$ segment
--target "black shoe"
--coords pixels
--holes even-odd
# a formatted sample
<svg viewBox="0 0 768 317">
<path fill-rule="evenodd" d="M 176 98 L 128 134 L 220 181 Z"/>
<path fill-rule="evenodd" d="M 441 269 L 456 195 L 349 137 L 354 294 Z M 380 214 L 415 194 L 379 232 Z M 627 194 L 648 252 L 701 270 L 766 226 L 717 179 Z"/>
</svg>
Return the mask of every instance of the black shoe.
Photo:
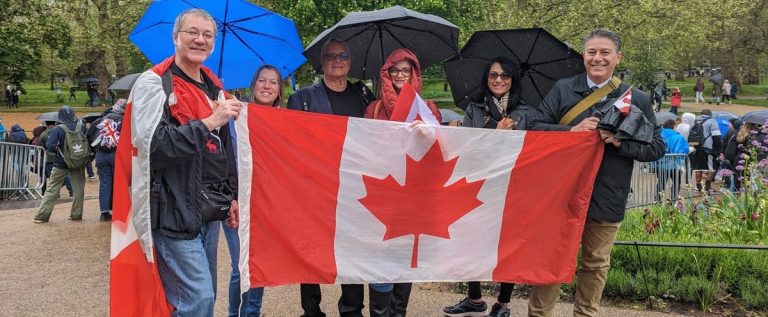
<svg viewBox="0 0 768 317">
<path fill-rule="evenodd" d="M 487 311 L 487 305 L 485 301 L 479 304 L 473 303 L 468 297 L 465 298 L 455 305 L 446 307 L 443 309 L 443 313 L 447 316 L 455 317 L 476 316 L 485 316 L 485 312 Z"/>
<path fill-rule="evenodd" d="M 107 212 L 108 213 L 101 213 L 100 218 L 100 222 L 104 222 L 113 220 L 112 219 L 112 215 L 111 214 Z"/>
<path fill-rule="evenodd" d="M 490 313 L 487 317 L 511 317 L 511 312 L 510 310 L 507 306 L 497 302 L 493 305 Z"/>
<path fill-rule="evenodd" d="M 68 220 L 73 221 L 82 221 L 82 218 L 78 218 L 78 219 L 73 218 L 70 216 L 69 215 Z"/>
</svg>

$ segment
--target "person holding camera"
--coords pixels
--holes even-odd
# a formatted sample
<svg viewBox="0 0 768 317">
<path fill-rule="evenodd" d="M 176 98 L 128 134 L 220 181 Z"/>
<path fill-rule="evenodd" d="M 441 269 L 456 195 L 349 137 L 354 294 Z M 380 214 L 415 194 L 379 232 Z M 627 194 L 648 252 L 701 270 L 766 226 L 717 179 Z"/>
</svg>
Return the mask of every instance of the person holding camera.
<svg viewBox="0 0 768 317">
<path fill-rule="evenodd" d="M 583 41 L 583 54 L 586 73 L 559 80 L 541 102 L 538 115 L 531 122 L 530 130 L 573 131 L 591 131 L 601 138 L 605 144 L 603 159 L 596 178 L 583 229 L 573 316 L 597 316 L 610 262 L 610 253 L 625 212 L 625 206 L 630 190 L 630 181 L 635 160 L 645 162 L 655 161 L 665 155 L 665 146 L 657 124 L 649 96 L 638 89 L 632 88 L 631 105 L 640 109 L 645 117 L 654 127 L 651 143 L 617 138 L 613 131 L 598 129 L 599 118 L 593 116 L 593 109 L 613 102 L 631 87 L 613 76 L 615 68 L 622 58 L 621 41 L 618 35 L 611 30 L 597 29 L 588 34 Z M 551 316 L 560 292 L 560 284 L 533 286 L 528 306 L 528 316 Z"/>
</svg>

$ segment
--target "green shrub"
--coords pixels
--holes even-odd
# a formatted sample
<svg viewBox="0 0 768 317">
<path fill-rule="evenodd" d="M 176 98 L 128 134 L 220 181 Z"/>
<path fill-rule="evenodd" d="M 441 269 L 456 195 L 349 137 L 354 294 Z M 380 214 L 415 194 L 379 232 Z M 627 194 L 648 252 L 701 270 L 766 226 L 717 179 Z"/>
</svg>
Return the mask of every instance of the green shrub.
<svg viewBox="0 0 768 317">
<path fill-rule="evenodd" d="M 745 276 L 740 279 L 738 284 L 739 294 L 747 306 L 757 308 L 768 309 L 768 286 L 765 282 L 750 276 Z"/>
<path fill-rule="evenodd" d="M 635 293 L 635 280 L 632 275 L 622 270 L 618 269 L 614 269 L 609 271 L 607 277 L 606 286 L 603 293 L 607 296 L 620 296 Z"/>
</svg>

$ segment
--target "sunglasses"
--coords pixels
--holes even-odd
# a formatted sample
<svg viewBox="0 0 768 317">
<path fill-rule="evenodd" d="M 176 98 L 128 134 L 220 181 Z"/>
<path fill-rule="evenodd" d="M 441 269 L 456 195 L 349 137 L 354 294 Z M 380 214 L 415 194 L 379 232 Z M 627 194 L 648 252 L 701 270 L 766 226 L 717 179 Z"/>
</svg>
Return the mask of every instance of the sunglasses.
<svg viewBox="0 0 768 317">
<path fill-rule="evenodd" d="M 502 77 L 500 78 L 504 81 L 510 81 L 511 79 L 512 78 L 510 74 L 506 73 L 502 73 L 500 74 L 496 72 L 490 72 L 488 75 L 488 79 L 492 81 L 495 81 L 497 78 Z"/>
<path fill-rule="evenodd" d="M 395 76 L 399 73 L 402 73 L 404 77 L 405 76 L 409 76 L 412 72 L 412 70 L 413 69 L 405 67 L 407 68 L 398 69 L 394 67 L 392 67 L 388 69 L 388 74 L 389 72 L 390 76 Z"/>
<path fill-rule="evenodd" d="M 346 61 L 350 59 L 350 54 L 347 52 L 341 52 L 339 53 L 327 53 L 323 56 L 326 61 L 335 61 L 337 60 L 342 61 Z"/>
</svg>

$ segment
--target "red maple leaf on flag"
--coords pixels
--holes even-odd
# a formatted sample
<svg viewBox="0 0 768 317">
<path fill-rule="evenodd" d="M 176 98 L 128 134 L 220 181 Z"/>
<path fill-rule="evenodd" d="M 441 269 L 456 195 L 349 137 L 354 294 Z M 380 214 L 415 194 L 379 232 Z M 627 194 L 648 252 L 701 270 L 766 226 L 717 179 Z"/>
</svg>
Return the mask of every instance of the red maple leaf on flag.
<svg viewBox="0 0 768 317">
<path fill-rule="evenodd" d="M 406 177 L 405 184 L 401 185 L 390 175 L 383 179 L 363 175 L 363 180 L 368 195 L 358 200 L 387 228 L 383 241 L 411 234 L 415 236 L 410 267 L 417 268 L 419 235 L 425 234 L 450 239 L 448 227 L 462 217 L 482 204 L 476 197 L 485 180 L 468 182 L 463 178 L 448 186 L 446 184 L 454 170 L 458 157 L 445 161 L 437 140 L 419 161 L 406 154 Z"/>
</svg>

